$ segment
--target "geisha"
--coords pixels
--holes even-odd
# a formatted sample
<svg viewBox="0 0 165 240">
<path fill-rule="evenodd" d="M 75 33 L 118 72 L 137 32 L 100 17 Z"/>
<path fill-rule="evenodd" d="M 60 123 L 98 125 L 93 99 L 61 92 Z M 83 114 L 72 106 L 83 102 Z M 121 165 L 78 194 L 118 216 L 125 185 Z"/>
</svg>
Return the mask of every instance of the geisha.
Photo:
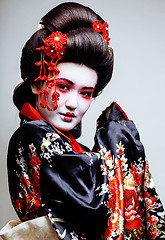
<svg viewBox="0 0 165 240">
<path fill-rule="evenodd" d="M 61 239 L 70 240 L 85 239 L 89 240 L 114 239 L 165 239 L 165 222 L 163 208 L 154 186 L 146 159 L 143 145 L 140 141 L 138 132 L 134 124 L 118 104 L 114 102 L 104 110 L 98 119 L 94 146 L 91 150 L 74 140 L 81 135 L 81 119 L 89 108 L 93 98 L 100 94 L 111 79 L 113 68 L 113 51 L 110 44 L 108 25 L 99 15 L 89 8 L 77 3 L 63 3 L 53 9 L 42 18 L 40 24 L 40 29 L 35 32 L 25 45 L 22 51 L 21 64 L 21 74 L 23 81 L 16 88 L 14 92 L 14 102 L 20 112 L 21 125 L 13 135 L 10 141 L 8 152 L 8 169 L 9 189 L 13 205 L 21 221 L 17 226 L 2 234 L 5 238 L 18 239 Z"/>
</svg>

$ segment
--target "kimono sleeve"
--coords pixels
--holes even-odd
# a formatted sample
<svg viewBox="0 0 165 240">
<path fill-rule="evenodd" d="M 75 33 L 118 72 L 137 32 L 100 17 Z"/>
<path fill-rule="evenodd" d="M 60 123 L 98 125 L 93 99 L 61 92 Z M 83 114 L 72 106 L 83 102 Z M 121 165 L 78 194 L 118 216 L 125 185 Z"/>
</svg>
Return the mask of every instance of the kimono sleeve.
<svg viewBox="0 0 165 240">
<path fill-rule="evenodd" d="M 146 212 L 147 232 L 149 239 L 165 239 L 165 218 L 163 206 L 159 197 L 156 191 L 153 179 L 151 174 L 149 170 L 149 165 L 147 159 L 145 163 L 144 178 L 144 185 L 143 183 L 144 191 L 144 198 L 146 210 Z"/>
<path fill-rule="evenodd" d="M 25 124 L 18 129 L 13 135 L 11 139 L 9 144 L 7 161 L 8 169 L 8 176 L 9 190 L 13 206 L 21 220 L 24 221 L 35 218 L 40 216 L 45 215 L 44 211 L 41 206 L 40 181 L 40 165 L 41 163 L 39 155 L 39 150 L 40 138 L 37 134 L 35 128 Z"/>
<path fill-rule="evenodd" d="M 118 219 L 122 219 L 123 226 L 116 223 L 116 228 L 110 225 L 106 232 L 108 237 L 110 237 L 112 232 L 117 232 L 117 228 L 127 239 L 165 239 L 165 218 L 163 206 L 156 191 L 146 158 L 144 147 L 140 139 L 139 134 L 135 125 L 132 121 L 128 119 L 119 106 L 113 104 L 110 109 L 107 108 L 102 114 L 98 120 L 97 132 L 95 138 L 95 142 L 94 150 L 100 151 L 104 153 L 107 165 L 103 168 L 106 168 L 107 176 L 109 178 L 110 190 L 109 197 L 111 204 L 115 206 L 115 209 L 119 208 L 119 201 L 123 204 L 118 214 Z M 120 197 L 118 201 L 115 198 L 117 190 Z M 114 189 L 112 184 L 115 179 L 117 184 Z M 111 222 L 111 216 L 108 221 Z M 111 169 L 111 165 L 113 165 L 113 169 Z M 107 113 L 111 110 L 110 114 Z M 120 175 L 117 173 L 120 172 Z M 123 214 L 121 215 L 122 210 Z"/>
</svg>

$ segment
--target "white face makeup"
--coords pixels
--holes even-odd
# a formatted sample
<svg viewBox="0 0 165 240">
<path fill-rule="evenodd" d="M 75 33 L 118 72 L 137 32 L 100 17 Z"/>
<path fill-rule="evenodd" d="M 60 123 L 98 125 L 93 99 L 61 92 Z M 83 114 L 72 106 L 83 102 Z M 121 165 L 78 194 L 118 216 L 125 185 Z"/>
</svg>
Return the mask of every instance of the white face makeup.
<svg viewBox="0 0 165 240">
<path fill-rule="evenodd" d="M 42 108 L 39 103 L 39 99 L 37 102 L 37 106 L 38 110 L 43 117 L 54 125 L 58 129 L 64 131 L 68 131 L 74 128 L 80 121 L 85 113 L 88 109 L 91 103 L 94 89 L 97 82 L 97 74 L 94 70 L 83 65 L 68 62 L 66 63 L 59 63 L 57 66 L 60 71 L 56 76 L 56 90 L 60 95 L 58 102 L 57 100 L 58 108 L 54 111 L 50 111 L 45 108 Z M 53 110 L 52 92 L 53 94 L 54 88 L 48 89 L 49 93 L 48 98 L 48 104 Z"/>
</svg>

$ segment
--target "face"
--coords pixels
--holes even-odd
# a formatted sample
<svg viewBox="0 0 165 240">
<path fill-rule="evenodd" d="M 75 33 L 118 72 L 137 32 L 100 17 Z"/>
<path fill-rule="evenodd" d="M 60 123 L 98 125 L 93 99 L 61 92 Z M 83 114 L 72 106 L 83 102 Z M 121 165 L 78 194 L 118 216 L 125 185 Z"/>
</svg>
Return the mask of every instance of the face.
<svg viewBox="0 0 165 240">
<path fill-rule="evenodd" d="M 97 73 L 92 69 L 87 67 L 87 66 L 74 63 L 66 62 L 68 63 L 61 63 L 57 65 L 57 66 L 61 73 L 56 74 L 56 90 L 60 95 L 59 99 L 57 102 L 58 106 L 56 110 L 50 112 L 48 109 L 40 107 L 39 100 L 37 103 L 38 110 L 43 117 L 54 125 L 58 130 L 68 131 L 74 128 L 80 121 L 85 113 L 88 109 L 91 103 L 94 89 L 97 82 Z M 49 93 L 48 98 L 48 104 L 53 110 L 53 101 L 51 100 L 54 89 L 48 89 Z"/>
</svg>

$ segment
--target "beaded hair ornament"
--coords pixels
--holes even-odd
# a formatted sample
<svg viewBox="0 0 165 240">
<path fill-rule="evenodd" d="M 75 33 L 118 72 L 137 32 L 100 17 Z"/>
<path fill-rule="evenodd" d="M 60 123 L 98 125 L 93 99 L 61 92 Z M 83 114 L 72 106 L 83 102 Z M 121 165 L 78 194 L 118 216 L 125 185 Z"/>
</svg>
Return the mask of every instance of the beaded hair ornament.
<svg viewBox="0 0 165 240">
<path fill-rule="evenodd" d="M 52 34 L 45 39 L 43 40 L 43 44 L 40 48 L 36 48 L 36 50 L 41 51 L 41 59 L 40 61 L 35 63 L 36 65 L 41 67 L 40 68 L 39 77 L 38 77 L 33 81 L 40 81 L 40 89 L 37 93 L 37 95 L 40 95 L 40 106 L 44 108 L 46 107 L 49 111 L 51 111 L 57 109 L 57 100 L 59 100 L 59 94 L 56 90 L 56 82 L 55 73 L 59 73 L 59 69 L 56 67 L 57 63 L 62 57 L 65 54 L 67 42 L 67 35 L 57 31 L 56 32 L 52 32 Z M 54 91 L 52 95 L 52 101 L 54 102 L 54 106 L 53 109 L 50 108 L 47 101 L 48 93 L 47 88 L 51 88 L 54 87 Z M 45 58 L 45 54 L 51 59 L 50 62 L 46 61 Z M 48 76 L 46 76 L 46 66 L 48 70 Z M 45 81 L 45 86 L 43 84 Z"/>
<path fill-rule="evenodd" d="M 57 66 L 58 61 L 63 57 L 66 51 L 67 41 L 67 35 L 57 31 L 53 33 L 43 40 L 43 45 L 40 47 L 35 49 L 41 52 L 41 59 L 40 61 L 35 63 L 35 65 L 40 66 L 40 70 L 39 75 L 34 81 L 36 82 L 40 81 L 40 89 L 37 93 L 40 97 L 40 106 L 44 108 L 47 108 L 49 111 L 56 110 L 58 106 L 57 102 L 59 99 L 60 94 L 56 91 L 56 77 L 55 75 L 60 72 Z M 101 24 L 99 20 L 97 20 L 93 22 L 92 27 L 96 32 L 101 33 L 103 37 L 107 43 L 107 45 L 109 45 L 110 37 L 109 39 L 108 25 L 107 23 Z M 47 89 L 54 87 L 54 90 L 52 96 L 52 101 L 54 102 L 54 106 L 52 110 L 48 104 L 48 93 Z M 45 58 L 45 54 L 47 55 L 50 60 L 50 62 L 46 61 Z M 48 74 L 46 76 L 46 69 L 48 70 Z"/>
</svg>

